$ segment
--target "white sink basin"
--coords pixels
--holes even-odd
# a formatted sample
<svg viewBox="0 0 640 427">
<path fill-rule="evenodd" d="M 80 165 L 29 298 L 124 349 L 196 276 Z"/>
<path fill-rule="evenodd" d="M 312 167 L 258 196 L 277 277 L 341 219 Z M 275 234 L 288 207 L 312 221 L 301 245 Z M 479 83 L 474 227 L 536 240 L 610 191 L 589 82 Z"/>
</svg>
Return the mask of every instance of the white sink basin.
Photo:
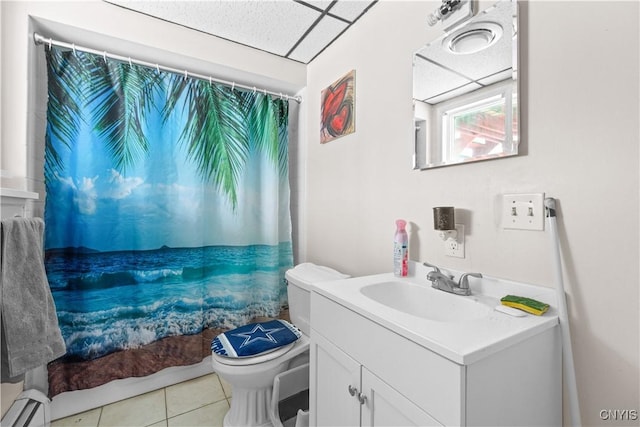
<svg viewBox="0 0 640 427">
<path fill-rule="evenodd" d="M 387 281 L 364 286 L 359 290 L 363 295 L 381 304 L 411 315 L 438 322 L 456 322 L 474 320 L 487 316 L 492 310 L 487 306 L 476 301 L 471 297 L 467 297 L 451 294 L 422 285 L 409 282 Z"/>
<path fill-rule="evenodd" d="M 558 322 L 555 307 L 555 289 L 494 278 L 485 274 L 483 278 L 470 278 L 471 296 L 456 295 L 432 288 L 426 277 L 432 269 L 410 260 L 409 275 L 403 279 L 388 273 L 315 283 L 312 287 L 312 299 L 311 310 L 313 314 L 315 298 L 328 298 L 364 317 L 375 322 L 396 333 L 461 365 L 472 364 L 492 353 L 548 328 L 554 327 Z M 494 309 L 500 302 L 500 298 L 508 294 L 524 296 L 551 304 L 551 309 L 542 316 L 528 315 L 521 317 L 514 317 Z M 459 277 L 462 273 L 447 269 L 447 272 Z"/>
</svg>

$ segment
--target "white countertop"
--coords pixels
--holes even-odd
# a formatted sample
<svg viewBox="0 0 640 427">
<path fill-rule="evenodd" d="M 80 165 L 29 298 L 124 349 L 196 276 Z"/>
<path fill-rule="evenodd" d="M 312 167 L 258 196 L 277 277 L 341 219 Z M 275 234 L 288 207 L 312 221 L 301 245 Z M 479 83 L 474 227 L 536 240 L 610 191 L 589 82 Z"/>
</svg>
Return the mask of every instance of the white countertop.
<svg viewBox="0 0 640 427">
<path fill-rule="evenodd" d="M 494 278 L 485 276 L 481 279 L 469 278 L 472 296 L 447 295 L 451 298 L 465 298 L 474 300 L 489 307 L 485 316 L 473 320 L 453 321 L 436 321 L 402 312 L 367 297 L 360 292 L 361 288 L 370 284 L 394 281 L 406 281 L 431 288 L 431 282 L 426 280 L 426 275 L 431 269 L 411 261 L 409 277 L 399 278 L 390 273 L 317 283 L 312 286 L 312 290 L 336 302 L 406 338 L 459 364 L 468 365 L 511 345 L 553 327 L 558 324 L 556 293 L 554 289 Z M 494 310 L 500 303 L 500 298 L 509 294 L 532 298 L 550 305 L 550 309 L 542 316 L 527 314 L 523 317 L 515 317 Z M 451 271 L 455 276 L 459 278 L 459 272 Z M 434 288 L 433 292 L 444 292 Z"/>
</svg>

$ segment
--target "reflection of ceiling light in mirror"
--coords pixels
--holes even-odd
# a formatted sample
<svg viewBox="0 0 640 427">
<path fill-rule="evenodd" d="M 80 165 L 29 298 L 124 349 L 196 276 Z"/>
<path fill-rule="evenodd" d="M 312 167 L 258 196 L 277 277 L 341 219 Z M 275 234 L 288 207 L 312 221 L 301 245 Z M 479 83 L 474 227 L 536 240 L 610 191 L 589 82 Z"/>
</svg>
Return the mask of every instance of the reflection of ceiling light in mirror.
<svg viewBox="0 0 640 427">
<path fill-rule="evenodd" d="M 456 31 L 448 36 L 443 40 L 443 44 L 446 49 L 455 54 L 470 54 L 478 52 L 491 46 L 497 42 L 501 37 L 503 33 L 502 27 L 496 23 L 488 22 L 478 22 L 464 27 Z"/>
<path fill-rule="evenodd" d="M 478 144 L 485 145 L 486 143 L 486 138 L 477 136 L 473 138 L 471 142 Z"/>
</svg>

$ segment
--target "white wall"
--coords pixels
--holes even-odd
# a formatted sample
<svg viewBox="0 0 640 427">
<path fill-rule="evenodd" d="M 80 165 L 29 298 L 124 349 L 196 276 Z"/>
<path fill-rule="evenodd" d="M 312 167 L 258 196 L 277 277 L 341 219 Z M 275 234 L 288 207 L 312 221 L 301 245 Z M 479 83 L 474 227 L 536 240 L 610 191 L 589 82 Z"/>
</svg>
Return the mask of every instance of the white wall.
<svg viewBox="0 0 640 427">
<path fill-rule="evenodd" d="M 533 1 L 521 5 L 522 87 L 522 134 L 525 156 L 424 171 L 411 171 L 412 139 L 411 101 L 412 51 L 436 35 L 436 29 L 427 27 L 425 17 L 439 2 L 380 1 L 340 39 L 309 65 L 306 96 L 308 140 L 306 203 L 307 259 L 359 276 L 392 270 L 392 241 L 396 217 L 411 221 L 411 258 L 466 271 L 472 271 L 547 286 L 554 284 L 548 232 L 502 230 L 499 217 L 500 195 L 509 192 L 542 192 L 558 200 L 561 240 L 582 415 L 585 425 L 603 425 L 598 413 L 603 409 L 640 409 L 639 380 L 639 148 L 639 2 Z M 356 69 L 356 133 L 325 144 L 319 144 L 320 91 L 351 69 Z M 466 259 L 444 257 L 443 244 L 432 230 L 432 206 L 454 205 L 466 227 Z"/>
</svg>

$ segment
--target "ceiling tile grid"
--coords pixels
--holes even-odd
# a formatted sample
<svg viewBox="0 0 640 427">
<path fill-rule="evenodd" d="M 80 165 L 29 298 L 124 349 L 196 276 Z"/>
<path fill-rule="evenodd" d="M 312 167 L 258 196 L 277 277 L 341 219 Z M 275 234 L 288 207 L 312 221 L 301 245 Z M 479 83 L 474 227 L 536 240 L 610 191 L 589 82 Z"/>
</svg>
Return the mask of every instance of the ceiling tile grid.
<svg viewBox="0 0 640 427">
<path fill-rule="evenodd" d="M 166 1 L 156 0 L 104 0 L 112 4 L 248 46 L 303 63 L 308 64 L 375 4 L 377 0 L 237 0 Z"/>
<path fill-rule="evenodd" d="M 314 58 L 336 39 L 349 25 L 344 22 L 328 16 L 325 16 L 300 42 L 297 46 L 291 53 L 288 58 L 304 63 L 308 63 Z"/>
<path fill-rule="evenodd" d="M 443 34 L 416 52 L 414 56 L 414 98 L 430 104 L 436 104 L 443 101 L 474 90 L 480 87 L 512 78 L 513 71 L 513 38 L 515 34 L 513 16 L 513 4 L 507 1 L 497 3 L 479 14 L 463 27 Z M 504 32 L 496 42 L 477 52 L 472 55 L 455 53 L 450 50 L 448 40 L 457 33 L 464 31 L 472 32 L 475 25 L 481 28 L 491 25 L 498 25 Z"/>
</svg>

